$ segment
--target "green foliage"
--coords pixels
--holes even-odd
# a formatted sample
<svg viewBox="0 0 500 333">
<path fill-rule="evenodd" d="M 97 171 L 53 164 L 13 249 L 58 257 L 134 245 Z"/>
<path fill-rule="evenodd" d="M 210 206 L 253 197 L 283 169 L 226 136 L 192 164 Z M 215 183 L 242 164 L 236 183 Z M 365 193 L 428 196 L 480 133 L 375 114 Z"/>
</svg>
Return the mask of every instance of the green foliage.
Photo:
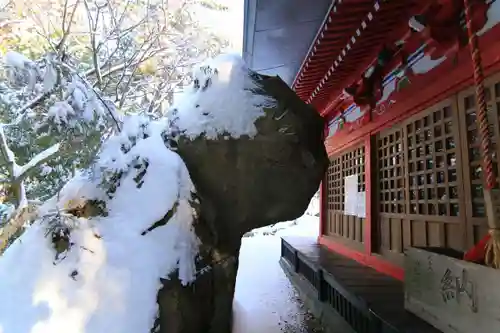
<svg viewBox="0 0 500 333">
<path fill-rule="evenodd" d="M 162 1 L 140 0 L 72 1 L 55 3 L 49 0 L 42 0 L 35 3 L 18 1 L 6 7 L 7 24 L 0 19 L 0 52 L 4 55 L 9 51 L 16 51 L 33 61 L 25 68 L 14 68 L 0 65 L 0 122 L 11 125 L 5 127 L 9 148 L 16 155 L 16 164 L 25 165 L 35 156 L 57 143 L 61 143 L 59 152 L 41 165 L 36 165 L 24 182 L 28 197 L 43 200 L 55 194 L 68 179 L 91 162 L 106 136 L 119 128 L 121 114 L 142 113 L 150 117 L 161 116 L 173 97 L 174 92 L 187 84 L 191 67 L 202 59 L 219 53 L 228 43 L 200 27 L 193 16 L 192 8 L 186 4 L 171 9 Z M 214 1 L 203 0 L 196 4 L 215 10 L 228 10 Z M 0 177 L 10 178 L 5 156 L 0 156 Z M 46 76 L 51 70 L 55 70 L 57 83 L 48 82 Z M 71 111 L 60 118 L 57 114 L 65 108 Z M 138 175 L 143 171 L 145 163 L 139 163 Z"/>
</svg>

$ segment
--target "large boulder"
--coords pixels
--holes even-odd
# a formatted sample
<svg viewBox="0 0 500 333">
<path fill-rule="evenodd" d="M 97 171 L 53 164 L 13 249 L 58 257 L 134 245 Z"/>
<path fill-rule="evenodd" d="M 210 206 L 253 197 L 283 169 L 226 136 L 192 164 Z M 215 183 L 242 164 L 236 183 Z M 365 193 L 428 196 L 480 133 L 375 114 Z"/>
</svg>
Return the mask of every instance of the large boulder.
<svg viewBox="0 0 500 333">
<path fill-rule="evenodd" d="M 251 137 L 243 135 L 237 138 L 222 134 L 216 139 L 208 139 L 202 135 L 194 139 L 182 133 L 177 141 L 177 151 L 186 164 L 196 188 L 201 204 L 200 211 L 205 221 L 210 224 L 221 244 L 230 247 L 230 253 L 239 247 L 241 236 L 250 229 L 300 217 L 306 209 L 312 197 L 317 191 L 328 165 L 328 159 L 323 140 L 324 120 L 313 107 L 304 103 L 279 77 L 272 77 L 249 72 L 250 76 L 258 86 L 253 93 L 267 96 L 275 101 L 274 105 L 264 108 L 264 114 L 255 121 L 256 134 Z M 206 86 L 210 86 L 201 82 L 200 87 Z"/>
<path fill-rule="evenodd" d="M 221 67 L 202 67 L 202 75 L 196 75 L 191 93 L 187 92 L 186 99 L 175 105 L 172 111 L 170 131 L 165 139 L 182 158 L 190 174 L 199 200 L 196 208 L 198 220 L 194 227 L 201 244 L 197 269 L 204 272 L 188 288 L 184 287 L 174 279 L 163 281 L 163 287 L 158 294 L 159 314 L 159 333 L 231 333 L 232 305 L 238 265 L 238 257 L 242 234 L 252 229 L 299 217 L 303 214 L 322 180 L 328 165 L 328 160 L 323 141 L 324 121 L 314 108 L 304 103 L 280 78 L 261 75 L 250 71 L 233 60 L 230 65 L 229 75 L 223 68 L 227 63 L 222 63 Z M 241 91 L 242 86 L 247 93 Z"/>
</svg>

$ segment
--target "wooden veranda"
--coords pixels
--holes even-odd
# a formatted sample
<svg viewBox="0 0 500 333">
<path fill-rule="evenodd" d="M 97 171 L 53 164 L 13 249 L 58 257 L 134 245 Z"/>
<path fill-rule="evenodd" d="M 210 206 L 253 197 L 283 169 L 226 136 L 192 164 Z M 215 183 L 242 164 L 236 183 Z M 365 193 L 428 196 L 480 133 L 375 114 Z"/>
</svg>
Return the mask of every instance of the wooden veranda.
<svg viewBox="0 0 500 333">
<path fill-rule="evenodd" d="M 342 333 L 352 332 L 363 333 L 396 333 L 400 332 L 417 333 L 438 333 L 439 331 L 410 313 L 404 310 L 404 290 L 402 282 L 336 253 L 321 245 L 314 238 L 300 237 L 286 237 L 282 239 L 280 264 L 299 290 L 302 296 L 327 327 L 334 328 L 333 332 Z"/>
</svg>

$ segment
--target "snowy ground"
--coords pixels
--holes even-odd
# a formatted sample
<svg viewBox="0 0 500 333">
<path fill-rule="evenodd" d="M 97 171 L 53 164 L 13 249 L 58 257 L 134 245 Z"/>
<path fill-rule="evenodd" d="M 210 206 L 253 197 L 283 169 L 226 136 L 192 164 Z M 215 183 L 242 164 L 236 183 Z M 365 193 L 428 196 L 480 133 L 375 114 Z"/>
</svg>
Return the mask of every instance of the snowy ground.
<svg viewBox="0 0 500 333">
<path fill-rule="evenodd" d="M 319 229 L 318 205 L 317 199 L 313 199 L 309 208 L 304 216 L 292 222 L 283 222 L 267 227 L 256 229 L 243 238 L 240 256 L 240 264 L 237 279 L 234 303 L 234 322 L 233 333 L 302 333 L 323 332 L 314 319 L 307 311 L 299 299 L 296 291 L 286 277 L 279 264 L 280 252 L 280 237 L 286 235 L 296 235 L 317 237 Z"/>
</svg>

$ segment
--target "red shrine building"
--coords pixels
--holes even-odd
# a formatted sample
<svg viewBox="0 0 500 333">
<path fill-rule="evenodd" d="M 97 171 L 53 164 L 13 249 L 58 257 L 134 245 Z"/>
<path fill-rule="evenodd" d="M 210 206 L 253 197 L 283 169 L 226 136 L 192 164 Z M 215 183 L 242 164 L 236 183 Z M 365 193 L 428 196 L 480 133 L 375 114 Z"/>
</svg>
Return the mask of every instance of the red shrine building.
<svg viewBox="0 0 500 333">
<path fill-rule="evenodd" d="M 313 244 L 297 240 L 283 240 L 282 253 L 290 279 L 313 300 L 312 308 L 325 322 L 356 332 L 441 332 L 404 309 L 404 279 L 409 273 L 405 266 L 405 249 L 412 247 L 439 248 L 464 252 L 479 242 L 488 232 L 485 202 L 480 130 L 476 122 L 478 107 L 476 92 L 478 86 L 483 85 L 491 144 L 494 177 L 498 177 L 498 161 L 500 132 L 500 0 L 392 0 L 379 1 L 357 0 L 245 0 L 244 56 L 250 67 L 262 73 L 281 76 L 306 103 L 312 104 L 325 119 L 325 142 L 331 164 L 321 186 L 320 238 Z M 495 207 L 500 207 L 500 198 L 494 197 Z"/>
</svg>

